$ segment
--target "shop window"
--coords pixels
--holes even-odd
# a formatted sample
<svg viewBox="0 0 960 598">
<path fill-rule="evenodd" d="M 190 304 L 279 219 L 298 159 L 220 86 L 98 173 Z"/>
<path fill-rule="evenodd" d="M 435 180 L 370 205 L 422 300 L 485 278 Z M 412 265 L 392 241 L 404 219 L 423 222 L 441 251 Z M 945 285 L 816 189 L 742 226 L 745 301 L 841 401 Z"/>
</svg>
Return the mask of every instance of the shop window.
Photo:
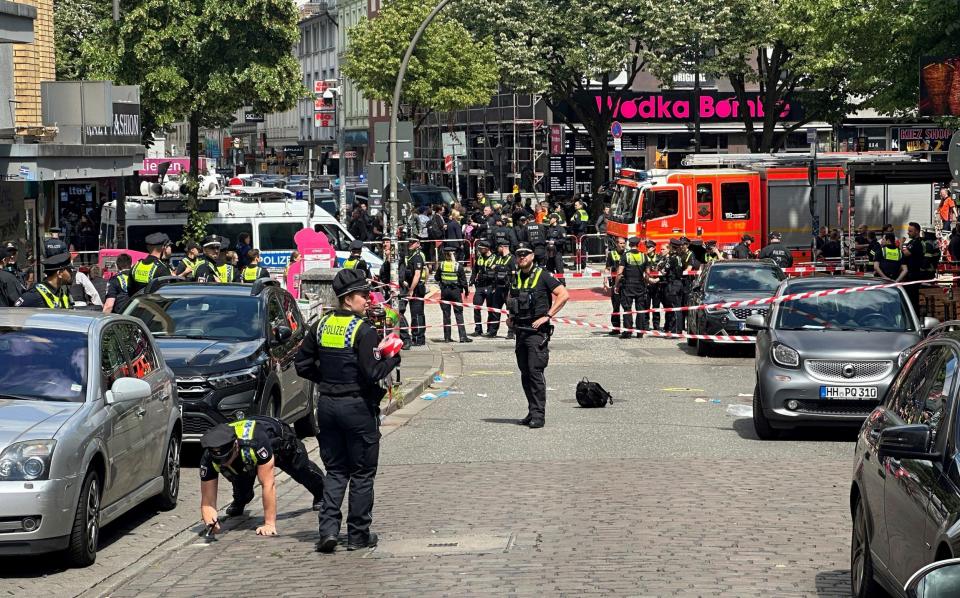
<svg viewBox="0 0 960 598">
<path fill-rule="evenodd" d="M 746 220 L 750 218 L 750 190 L 749 183 L 745 182 L 736 182 L 734 183 L 725 183 L 721 184 L 721 204 L 722 216 L 724 220 Z"/>
<path fill-rule="evenodd" d="M 713 185 L 710 183 L 701 183 L 697 185 L 697 219 L 703 221 L 708 221 L 713 219 Z"/>
</svg>

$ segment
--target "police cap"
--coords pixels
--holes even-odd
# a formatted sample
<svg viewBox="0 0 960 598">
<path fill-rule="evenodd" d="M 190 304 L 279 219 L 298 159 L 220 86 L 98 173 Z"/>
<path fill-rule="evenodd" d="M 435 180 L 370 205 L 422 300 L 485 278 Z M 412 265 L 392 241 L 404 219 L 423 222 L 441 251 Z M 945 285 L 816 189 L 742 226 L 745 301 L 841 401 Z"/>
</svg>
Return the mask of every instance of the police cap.
<svg viewBox="0 0 960 598">
<path fill-rule="evenodd" d="M 679 239 L 680 243 L 685 245 L 689 245 L 690 243 L 690 239 L 685 236 L 681 236 Z"/>
<path fill-rule="evenodd" d="M 533 249 L 529 244 L 525 243 L 520 243 L 514 252 L 516 256 L 517 255 L 528 255 L 534 253 Z"/>
<path fill-rule="evenodd" d="M 744 234 L 742 237 L 742 241 L 754 241 L 754 238 L 749 234 Z"/>
<path fill-rule="evenodd" d="M 629 246 L 634 247 L 639 245 L 641 241 L 639 237 L 633 236 L 628 239 L 628 242 Z"/>
<path fill-rule="evenodd" d="M 46 272 L 55 272 L 70 267 L 71 263 L 71 255 L 68 253 L 60 253 L 46 258 L 42 260 L 43 270 Z"/>
<path fill-rule="evenodd" d="M 488 248 L 488 250 L 491 246 L 489 241 L 485 239 L 482 239 L 477 242 L 476 246 L 479 248 Z"/>
<path fill-rule="evenodd" d="M 509 246 L 510 244 L 509 240 L 506 239 L 502 239 L 498 241 L 497 245 L 498 247 L 503 246 Z"/>
<path fill-rule="evenodd" d="M 355 239 L 350 243 L 349 250 L 352 251 L 362 251 L 363 247 L 363 243 L 359 239 Z"/>
<path fill-rule="evenodd" d="M 219 424 L 210 429 L 201 437 L 200 442 L 202 448 L 209 451 L 212 457 L 217 460 L 221 460 L 228 456 L 237 438 L 235 431 L 229 424 Z"/>
<path fill-rule="evenodd" d="M 4 244 L 4 247 L 7 251 L 15 253 L 18 251 L 16 244 L 11 241 L 9 241 Z"/>
<path fill-rule="evenodd" d="M 682 242 L 679 238 L 674 238 L 670 239 L 669 243 L 671 247 L 681 247 L 683 243 Z"/>
<path fill-rule="evenodd" d="M 412 247 L 414 244 L 419 245 L 420 243 L 420 239 L 416 237 L 411 237 L 408 241 L 408 246 Z"/>
<path fill-rule="evenodd" d="M 149 234 L 145 239 L 145 243 L 149 246 L 162 246 L 170 243 L 171 241 L 168 235 L 161 232 Z"/>
<path fill-rule="evenodd" d="M 220 238 L 215 235 L 209 235 L 203 239 L 202 245 L 204 248 L 211 247 L 220 248 L 221 244 Z"/>
<path fill-rule="evenodd" d="M 778 232 L 771 232 L 769 235 L 769 240 L 772 241 L 777 241 L 781 240 L 781 234 Z"/>
<path fill-rule="evenodd" d="M 363 271 L 357 270 L 342 270 L 337 273 L 332 284 L 334 292 L 338 298 L 343 297 L 353 292 L 362 291 L 369 291 L 370 287 Z"/>
<path fill-rule="evenodd" d="M 648 248 L 655 248 L 656 246 L 656 242 L 649 239 L 645 241 L 645 246 Z"/>
<path fill-rule="evenodd" d="M 718 244 L 717 240 L 713 239 L 711 240 L 707 240 L 706 243 L 706 247 L 714 247 Z"/>
</svg>

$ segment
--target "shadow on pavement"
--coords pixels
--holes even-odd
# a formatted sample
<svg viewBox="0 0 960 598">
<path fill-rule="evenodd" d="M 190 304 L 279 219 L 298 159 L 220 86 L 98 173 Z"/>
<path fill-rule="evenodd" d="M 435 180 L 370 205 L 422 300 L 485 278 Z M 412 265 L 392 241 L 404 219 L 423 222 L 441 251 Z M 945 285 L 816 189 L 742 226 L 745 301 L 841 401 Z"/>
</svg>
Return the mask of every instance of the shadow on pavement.
<svg viewBox="0 0 960 598">
<path fill-rule="evenodd" d="M 488 423 L 503 424 L 509 424 L 514 426 L 518 426 L 518 422 L 520 418 L 484 418 L 481 420 Z"/>
<path fill-rule="evenodd" d="M 832 571 L 825 571 L 817 573 L 815 580 L 817 592 L 817 596 L 821 598 L 846 598 L 851 595 L 850 584 L 849 586 L 850 572 L 847 570 L 834 570 Z"/>
<path fill-rule="evenodd" d="M 782 441 L 842 442 L 856 442 L 859 427 L 836 427 L 834 428 L 800 428 L 789 431 L 784 431 L 779 440 L 766 441 L 774 443 Z M 743 440 L 760 440 L 755 431 L 752 418 L 747 417 L 734 420 L 732 427 Z"/>
</svg>

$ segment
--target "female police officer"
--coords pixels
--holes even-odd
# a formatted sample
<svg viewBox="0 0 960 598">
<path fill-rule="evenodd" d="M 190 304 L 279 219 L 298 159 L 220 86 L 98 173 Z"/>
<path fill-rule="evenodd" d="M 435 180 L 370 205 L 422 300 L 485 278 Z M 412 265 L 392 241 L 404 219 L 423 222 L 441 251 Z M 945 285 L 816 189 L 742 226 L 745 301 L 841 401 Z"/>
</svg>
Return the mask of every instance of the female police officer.
<svg viewBox="0 0 960 598">
<path fill-rule="evenodd" d="M 515 252 L 518 264 L 518 270 L 510 290 L 510 297 L 507 302 L 509 314 L 508 326 L 516 331 L 516 356 L 521 375 L 521 381 L 528 403 L 528 415 L 517 423 L 534 428 L 543 428 L 545 421 L 546 386 L 544 372 L 549 360 L 549 337 L 552 332 L 550 321 L 562 308 L 570 297 L 566 288 L 551 275 L 539 267 L 534 267 L 534 250 L 527 244 L 520 244 Z"/>
<path fill-rule="evenodd" d="M 318 444 L 327 475 L 324 487 L 324 504 L 319 517 L 320 537 L 316 550 L 330 553 L 336 548 L 341 522 L 341 507 L 348 482 L 350 493 L 347 522 L 349 551 L 376 545 L 377 535 L 369 531 L 374 497 L 373 487 L 378 463 L 380 435 L 379 428 L 379 403 L 386 391 L 378 384 L 401 362 L 399 356 L 381 355 L 377 348 L 378 339 L 375 328 L 363 319 L 368 309 L 370 290 L 364 273 L 357 270 L 340 270 L 333 281 L 333 289 L 339 300 L 339 308 L 325 315 L 306 337 L 295 362 L 298 375 L 315 382 L 318 394 L 317 414 L 319 427 Z"/>
</svg>

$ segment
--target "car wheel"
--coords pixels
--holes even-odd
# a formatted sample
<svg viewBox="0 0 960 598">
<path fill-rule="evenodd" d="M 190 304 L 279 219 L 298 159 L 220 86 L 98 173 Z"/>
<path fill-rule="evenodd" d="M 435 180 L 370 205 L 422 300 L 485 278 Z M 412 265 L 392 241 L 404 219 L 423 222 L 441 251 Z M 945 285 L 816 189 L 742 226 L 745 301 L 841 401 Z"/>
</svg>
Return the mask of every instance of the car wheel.
<svg viewBox="0 0 960 598">
<path fill-rule="evenodd" d="M 264 400 L 264 404 L 262 410 L 263 415 L 270 417 L 279 419 L 279 406 L 278 408 L 279 400 L 271 394 Z"/>
<path fill-rule="evenodd" d="M 764 413 L 760 396 L 759 383 L 755 387 L 752 404 L 753 410 L 753 418 L 754 428 L 757 435 L 761 440 L 773 440 L 779 438 L 781 432 L 773 428 Z"/>
<path fill-rule="evenodd" d="M 295 423 L 295 430 L 299 438 L 316 437 L 319 431 L 316 406 L 316 389 L 311 383 L 308 395 L 307 404 L 308 413 Z"/>
<path fill-rule="evenodd" d="M 95 563 L 99 532 L 100 503 L 102 490 L 99 475 L 96 471 L 90 471 L 85 478 L 80 492 L 74 520 L 69 539 L 66 557 L 70 565 L 80 567 L 86 567 Z"/>
<path fill-rule="evenodd" d="M 695 318 L 691 318 L 688 322 L 687 329 L 693 333 L 696 329 L 695 325 L 696 321 Z M 697 339 L 687 338 L 686 342 L 688 346 L 692 347 L 696 346 L 698 342 Z"/>
<path fill-rule="evenodd" d="M 872 558 L 870 552 L 865 508 L 861 499 L 856 504 L 851 541 L 851 585 L 853 596 L 857 598 L 864 598 L 883 594 L 881 587 L 875 579 Z"/>
<path fill-rule="evenodd" d="M 165 511 L 173 510 L 177 506 L 178 500 L 181 469 L 180 464 L 181 444 L 180 440 L 176 435 L 172 435 L 169 440 L 164 462 L 163 476 L 164 484 L 162 492 L 157 497 L 157 505 L 160 510 Z"/>
<path fill-rule="evenodd" d="M 712 342 L 701 339 L 696 342 L 696 352 L 697 356 L 703 357 L 711 355 L 713 351 Z"/>
</svg>

